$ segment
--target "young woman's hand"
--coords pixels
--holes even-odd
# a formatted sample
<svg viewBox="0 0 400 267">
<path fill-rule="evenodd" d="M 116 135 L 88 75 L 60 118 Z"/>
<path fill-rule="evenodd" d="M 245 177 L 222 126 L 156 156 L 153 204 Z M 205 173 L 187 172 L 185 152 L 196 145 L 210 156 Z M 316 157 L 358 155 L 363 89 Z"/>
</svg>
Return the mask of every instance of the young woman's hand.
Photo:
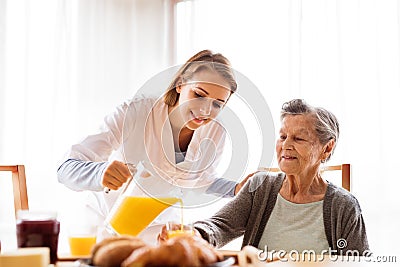
<svg viewBox="0 0 400 267">
<path fill-rule="evenodd" d="M 128 165 L 122 162 L 114 160 L 116 161 L 114 161 L 110 163 L 109 164 L 104 172 L 101 183 L 103 187 L 108 188 L 112 190 L 116 190 L 119 188 L 132 176 L 131 171 L 132 173 L 136 172 L 136 168 L 133 165 L 128 167 Z"/>
<path fill-rule="evenodd" d="M 241 182 L 236 185 L 234 195 L 235 193 L 235 197 L 239 192 L 240 190 L 251 177 L 258 172 L 260 171 L 255 171 L 257 172 L 254 172 L 245 177 Z"/>
</svg>

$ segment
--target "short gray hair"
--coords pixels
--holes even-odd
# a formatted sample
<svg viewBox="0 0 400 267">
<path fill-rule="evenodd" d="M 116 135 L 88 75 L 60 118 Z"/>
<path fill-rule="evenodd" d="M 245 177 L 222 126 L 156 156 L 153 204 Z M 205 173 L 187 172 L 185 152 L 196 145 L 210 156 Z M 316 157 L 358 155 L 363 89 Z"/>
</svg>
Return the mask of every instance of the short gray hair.
<svg viewBox="0 0 400 267">
<path fill-rule="evenodd" d="M 284 103 L 282 106 L 280 119 L 282 120 L 288 115 L 295 115 L 310 114 L 315 117 L 315 129 L 318 138 L 320 142 L 324 145 L 328 143 L 332 138 L 335 142 L 335 146 L 329 156 L 325 160 L 324 162 L 329 160 L 334 151 L 337 142 L 339 137 L 339 123 L 335 115 L 331 112 L 323 108 L 319 107 L 314 107 L 308 104 L 302 99 L 294 99 Z"/>
</svg>

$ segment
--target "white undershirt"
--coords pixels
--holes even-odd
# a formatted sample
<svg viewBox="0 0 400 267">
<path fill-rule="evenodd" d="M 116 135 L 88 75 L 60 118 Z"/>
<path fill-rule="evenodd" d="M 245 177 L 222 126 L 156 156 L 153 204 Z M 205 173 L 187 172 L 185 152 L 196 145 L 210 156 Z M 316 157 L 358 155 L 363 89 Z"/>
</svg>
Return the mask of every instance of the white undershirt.
<svg viewBox="0 0 400 267">
<path fill-rule="evenodd" d="M 265 228 L 258 246 L 264 251 L 266 245 L 269 251 L 274 250 L 276 251 L 283 250 L 290 254 L 290 250 L 295 250 L 300 253 L 304 250 L 313 250 L 317 254 L 321 254 L 321 250 L 329 250 L 329 245 L 325 233 L 323 221 L 323 200 L 311 203 L 301 204 L 293 203 L 285 199 L 279 194 L 278 194 L 276 203 Z"/>
</svg>

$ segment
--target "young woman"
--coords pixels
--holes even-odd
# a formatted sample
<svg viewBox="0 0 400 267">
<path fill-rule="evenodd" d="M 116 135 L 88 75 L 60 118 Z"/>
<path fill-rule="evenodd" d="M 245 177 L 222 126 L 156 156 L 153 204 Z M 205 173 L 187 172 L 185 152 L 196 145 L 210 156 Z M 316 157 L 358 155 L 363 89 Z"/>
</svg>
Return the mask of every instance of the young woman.
<svg viewBox="0 0 400 267">
<path fill-rule="evenodd" d="M 85 190 L 94 191 L 95 201 L 91 203 L 91 207 L 98 212 L 104 219 L 118 194 L 117 190 L 131 177 L 136 164 L 141 161 L 150 162 L 159 176 L 174 177 L 174 181 L 179 185 L 186 188 L 204 188 L 206 193 L 224 196 L 233 196 L 244 182 L 238 184 L 234 181 L 219 178 L 216 174 L 216 169 L 220 160 L 224 145 L 226 134 L 222 125 L 215 119 L 226 104 L 230 97 L 236 90 L 237 86 L 230 63 L 222 54 L 215 54 L 208 50 L 204 50 L 191 57 L 178 71 L 168 87 L 164 96 L 157 98 L 141 96 L 123 104 L 105 118 L 103 129 L 100 133 L 86 137 L 83 141 L 72 146 L 65 160 L 58 169 L 58 181 L 76 192 Z M 110 193 L 103 193 L 104 188 L 112 189 Z M 134 169 L 127 169 L 131 163 Z"/>
</svg>

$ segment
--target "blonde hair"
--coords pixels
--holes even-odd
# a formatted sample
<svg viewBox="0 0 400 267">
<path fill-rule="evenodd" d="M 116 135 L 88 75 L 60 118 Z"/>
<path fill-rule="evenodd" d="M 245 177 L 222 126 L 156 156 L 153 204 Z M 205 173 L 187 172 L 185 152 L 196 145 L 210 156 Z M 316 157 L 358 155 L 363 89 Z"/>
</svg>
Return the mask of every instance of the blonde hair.
<svg viewBox="0 0 400 267">
<path fill-rule="evenodd" d="M 174 78 L 167 89 L 164 98 L 164 102 L 169 106 L 175 106 L 179 98 L 179 94 L 176 90 L 176 87 L 180 85 L 183 81 L 188 80 L 193 77 L 194 74 L 205 69 L 214 71 L 220 75 L 229 83 L 230 87 L 231 93 L 235 92 L 237 88 L 237 85 L 229 60 L 221 54 L 219 53 L 214 54 L 211 50 L 203 50 L 191 57 L 178 71 L 175 75 Z"/>
</svg>

